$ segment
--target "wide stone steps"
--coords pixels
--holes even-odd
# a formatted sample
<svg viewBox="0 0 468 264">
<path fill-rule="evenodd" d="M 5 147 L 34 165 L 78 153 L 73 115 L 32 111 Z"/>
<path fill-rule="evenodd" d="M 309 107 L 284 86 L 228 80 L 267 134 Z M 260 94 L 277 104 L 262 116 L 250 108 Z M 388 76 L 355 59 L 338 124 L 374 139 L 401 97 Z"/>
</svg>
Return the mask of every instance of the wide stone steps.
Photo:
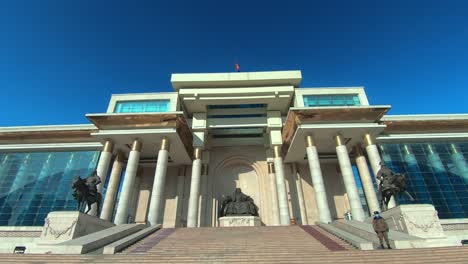
<svg viewBox="0 0 468 264">
<path fill-rule="evenodd" d="M 126 263 L 253 263 L 257 264 L 268 263 L 373 263 L 467 263 L 468 247 L 453 247 L 425 249 L 386 250 L 364 251 L 357 250 L 343 241 L 316 226 L 307 227 L 292 226 L 288 227 L 242 227 L 230 228 L 162 229 L 126 249 L 121 253 L 114 255 L 20 255 L 6 254 L 0 255 L 0 263 L 111 263 L 115 264 Z M 330 250 L 330 242 L 333 246 L 334 250 Z"/>
</svg>

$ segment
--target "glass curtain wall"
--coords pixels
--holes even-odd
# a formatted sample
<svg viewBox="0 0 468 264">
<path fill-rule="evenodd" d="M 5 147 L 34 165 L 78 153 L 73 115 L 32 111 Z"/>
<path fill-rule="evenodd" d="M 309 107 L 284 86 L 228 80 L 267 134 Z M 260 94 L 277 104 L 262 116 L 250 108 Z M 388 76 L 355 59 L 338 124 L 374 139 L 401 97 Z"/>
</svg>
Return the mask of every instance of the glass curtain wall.
<svg viewBox="0 0 468 264">
<path fill-rule="evenodd" d="M 468 142 L 433 142 L 429 143 L 408 143 L 380 144 L 380 148 L 383 162 L 391 169 L 396 172 L 407 174 L 407 186 L 408 192 L 416 199 L 415 203 L 428 203 L 433 204 L 438 212 L 439 217 L 443 219 L 452 218 L 464 218 L 468 217 L 468 169 L 467 165 L 468 155 Z M 411 202 L 404 194 L 396 198 L 399 204 L 410 204 Z"/>
<path fill-rule="evenodd" d="M 50 211 L 61 211 L 76 210 L 76 203 L 72 196 L 73 192 L 71 188 L 73 179 L 77 174 L 83 177 L 87 176 L 95 169 L 99 156 L 99 151 L 75 151 L 71 152 L 41 152 L 19 153 L 0 153 L 0 226 L 40 226 L 44 224 L 44 220 Z"/>
</svg>

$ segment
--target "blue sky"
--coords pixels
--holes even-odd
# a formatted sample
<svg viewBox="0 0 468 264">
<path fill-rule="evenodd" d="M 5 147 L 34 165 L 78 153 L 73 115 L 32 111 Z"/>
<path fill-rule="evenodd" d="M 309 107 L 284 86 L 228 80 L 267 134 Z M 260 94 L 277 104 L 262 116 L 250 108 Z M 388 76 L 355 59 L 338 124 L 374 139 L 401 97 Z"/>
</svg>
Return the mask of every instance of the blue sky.
<svg viewBox="0 0 468 264">
<path fill-rule="evenodd" d="M 239 62 L 242 71 L 301 70 L 303 75 L 302 87 L 364 86 L 371 104 L 392 104 L 391 114 L 440 113 L 467 113 L 468 76 L 468 1 L 340 1 L 280 1 L 196 1 L 25 1 L 2 1 L 0 8 L 0 73 L 1 104 L 0 126 L 88 123 L 84 114 L 105 112 L 111 93 L 171 91 L 170 73 L 203 72 L 234 72 L 234 63 Z"/>
</svg>

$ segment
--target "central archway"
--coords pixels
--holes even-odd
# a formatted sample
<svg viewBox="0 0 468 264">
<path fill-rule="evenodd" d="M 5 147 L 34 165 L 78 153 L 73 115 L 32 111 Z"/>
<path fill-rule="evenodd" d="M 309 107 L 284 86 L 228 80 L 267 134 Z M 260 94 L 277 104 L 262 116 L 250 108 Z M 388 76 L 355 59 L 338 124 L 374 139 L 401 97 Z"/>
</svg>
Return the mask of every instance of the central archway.
<svg viewBox="0 0 468 264">
<path fill-rule="evenodd" d="M 243 193 L 253 198 L 255 203 L 259 208 L 259 215 L 261 219 L 263 214 L 262 196 L 260 191 L 263 186 L 260 186 L 259 175 L 261 175 L 260 169 L 253 161 L 241 156 L 234 156 L 226 159 L 216 167 L 212 193 L 214 194 L 214 213 L 216 214 L 215 219 L 217 220 L 219 207 L 223 200 L 227 195 L 232 196 L 236 188 L 241 188 Z M 215 225 L 218 226 L 218 220 Z"/>
</svg>

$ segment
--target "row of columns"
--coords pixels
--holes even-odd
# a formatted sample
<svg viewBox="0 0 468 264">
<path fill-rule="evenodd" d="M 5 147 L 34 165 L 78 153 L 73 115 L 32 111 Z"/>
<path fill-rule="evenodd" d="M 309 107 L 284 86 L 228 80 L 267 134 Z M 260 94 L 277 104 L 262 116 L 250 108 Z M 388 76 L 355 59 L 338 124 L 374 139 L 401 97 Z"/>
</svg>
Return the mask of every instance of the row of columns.
<svg viewBox="0 0 468 264">
<path fill-rule="evenodd" d="M 270 186 L 272 191 L 272 225 L 289 225 L 290 221 L 288 206 L 287 193 L 285 185 L 283 162 L 279 152 L 279 146 L 274 146 L 274 163 L 269 165 Z M 365 221 L 365 214 L 362 207 L 348 151 L 342 136 L 338 134 L 334 138 L 336 145 L 336 152 L 338 161 L 349 203 L 352 216 L 354 220 L 361 221 Z M 325 223 L 330 223 L 332 219 L 329 206 L 317 149 L 312 134 L 305 137 L 307 158 L 310 171 L 310 175 L 314 189 L 319 217 L 319 221 Z M 360 146 L 356 146 L 354 151 L 358 170 L 362 185 L 370 212 L 376 211 L 380 211 L 380 207 L 367 161 Z M 374 175 L 376 175 L 380 169 L 381 161 L 377 146 L 373 143 L 369 134 L 366 134 L 364 139 L 368 156 Z M 302 191 L 302 186 L 297 183 L 299 208 L 303 202 Z M 301 210 L 301 219 L 303 224 L 307 222 L 305 211 Z M 293 172 L 297 177 L 297 169 L 293 162 Z M 275 178 L 275 182 L 271 179 Z"/>
<path fill-rule="evenodd" d="M 268 168 L 272 193 L 272 221 L 274 225 L 290 225 L 290 217 L 284 171 L 284 165 L 279 146 L 273 146 L 274 155 L 273 164 L 270 163 Z M 162 213 L 164 190 L 169 152 L 169 140 L 163 137 L 158 155 L 148 214 L 148 221 L 152 226 L 162 222 Z M 306 149 L 310 175 L 316 195 L 316 199 L 320 222 L 328 223 L 332 221 L 317 150 L 312 135 L 307 135 L 306 140 Z M 349 202 L 353 219 L 363 221 L 365 217 L 361 204 L 347 148 L 341 135 L 334 136 L 336 144 L 336 151 L 340 168 Z M 140 140 L 134 140 L 129 154 L 125 176 L 114 220 L 116 224 L 128 223 L 129 199 L 133 192 L 142 145 Z M 192 170 L 187 222 L 187 227 L 197 227 L 199 216 L 199 202 L 202 165 L 202 148 L 195 148 Z M 105 220 L 111 220 L 124 163 L 123 153 L 118 152 L 113 164 L 106 195 L 100 217 Z M 360 147 L 355 147 L 356 162 L 368 205 L 371 211 L 379 211 L 379 206 L 367 162 Z M 96 171 L 103 182 L 98 186 L 98 191 L 102 191 L 112 155 L 113 144 L 109 141 L 105 143 Z M 380 168 L 381 159 L 376 145 L 372 141 L 369 134 L 365 136 L 366 149 L 372 169 L 375 176 Z M 300 180 L 295 179 L 298 189 L 302 190 Z M 301 211 L 302 221 L 307 221 L 305 213 Z M 297 169 L 293 165 L 293 172 L 297 178 Z"/>
<path fill-rule="evenodd" d="M 154 179 L 150 200 L 148 215 L 148 223 L 151 225 L 162 223 L 162 211 L 166 176 L 169 153 L 169 139 L 163 138 L 161 142 L 161 147 L 158 153 Z M 128 222 L 129 214 L 128 214 L 131 198 L 133 191 L 138 167 L 139 163 L 142 144 L 140 140 L 134 140 L 128 158 L 125 175 L 122 186 L 114 220 L 114 224 L 123 224 Z M 202 151 L 199 147 L 194 149 L 194 158 L 192 166 L 192 173 L 187 222 L 187 227 L 198 227 L 198 220 L 200 185 L 202 165 L 201 155 Z M 124 164 L 124 158 L 123 153 L 117 152 L 113 165 L 100 217 L 101 219 L 111 221 Z M 106 179 L 107 173 L 112 156 L 113 146 L 111 141 L 107 141 L 104 146 L 97 168 L 97 172 L 100 177 L 102 182 L 98 187 L 98 191 L 101 192 Z M 97 215 L 96 208 L 93 215 Z"/>
</svg>

